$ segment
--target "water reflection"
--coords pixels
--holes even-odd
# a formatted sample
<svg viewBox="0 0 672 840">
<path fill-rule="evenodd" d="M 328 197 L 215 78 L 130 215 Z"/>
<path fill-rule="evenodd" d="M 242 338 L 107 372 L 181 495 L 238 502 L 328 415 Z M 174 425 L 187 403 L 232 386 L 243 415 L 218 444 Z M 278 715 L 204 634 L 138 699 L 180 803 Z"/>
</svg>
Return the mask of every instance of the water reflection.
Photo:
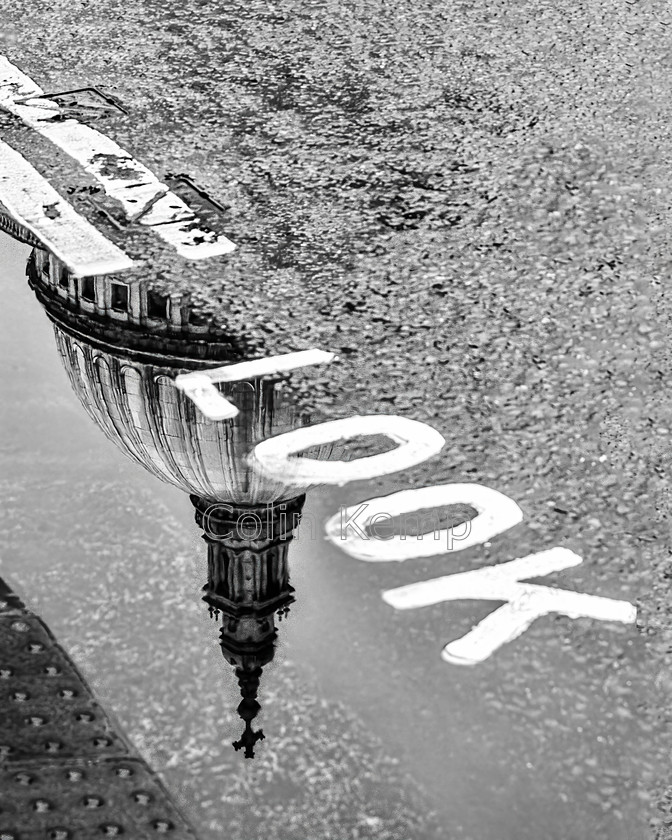
<svg viewBox="0 0 672 840">
<path fill-rule="evenodd" d="M 189 300 L 157 296 L 144 280 L 130 285 L 109 277 L 74 278 L 56 257 L 35 246 L 26 265 L 29 282 L 53 324 L 58 349 L 73 388 L 90 417 L 124 453 L 158 478 L 189 493 L 207 548 L 208 576 L 203 598 L 211 615 L 221 624 L 220 643 L 225 660 L 234 667 L 242 698 L 237 710 L 246 727 L 233 746 L 252 759 L 256 743 L 265 735 L 252 725 L 260 710 L 258 695 L 262 668 L 273 659 L 277 632 L 276 621 L 285 616 L 295 596 L 289 581 L 288 550 L 308 488 L 260 476 L 248 465 L 247 456 L 256 442 L 310 423 L 310 415 L 297 411 L 285 392 L 281 378 L 273 377 L 220 385 L 223 394 L 240 409 L 232 420 L 213 422 L 204 417 L 173 381 L 179 373 L 239 360 L 237 348 L 219 331 L 195 317 Z M 330 457 L 329 445 L 311 454 L 315 457 Z"/>
<path fill-rule="evenodd" d="M 204 588 L 204 601 L 208 604 L 211 616 L 221 621 L 220 644 L 225 659 L 234 666 L 243 699 L 237 709 L 246 726 L 241 739 L 233 744 L 236 750 L 243 748 L 246 759 L 253 757 L 256 741 L 264 738 L 263 730 L 253 731 L 252 722 L 260 710 L 257 694 L 263 667 L 273 659 L 276 635 L 275 617 L 282 621 L 294 599 L 294 590 L 289 581 L 288 548 L 306 496 L 301 496 L 276 504 L 239 506 L 206 503 L 197 497 L 191 496 L 196 509 L 196 522 L 203 530 L 208 549 L 208 580 Z"/>
</svg>

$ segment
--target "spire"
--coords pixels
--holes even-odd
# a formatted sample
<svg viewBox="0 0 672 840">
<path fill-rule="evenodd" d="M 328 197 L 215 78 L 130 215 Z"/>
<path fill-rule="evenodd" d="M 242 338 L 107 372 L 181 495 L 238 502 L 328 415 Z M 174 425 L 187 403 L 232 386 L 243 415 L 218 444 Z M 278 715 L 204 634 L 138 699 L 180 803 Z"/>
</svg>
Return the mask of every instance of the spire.
<svg viewBox="0 0 672 840">
<path fill-rule="evenodd" d="M 263 740 L 265 736 L 262 729 L 254 731 L 252 727 L 252 721 L 259 713 L 261 706 L 257 700 L 257 695 L 262 671 L 261 667 L 247 669 L 237 668 L 235 673 L 237 677 L 243 699 L 237 708 L 238 713 L 245 723 L 245 728 L 239 740 L 231 743 L 236 751 L 244 748 L 245 759 L 254 757 L 254 747 L 258 740 Z"/>
</svg>

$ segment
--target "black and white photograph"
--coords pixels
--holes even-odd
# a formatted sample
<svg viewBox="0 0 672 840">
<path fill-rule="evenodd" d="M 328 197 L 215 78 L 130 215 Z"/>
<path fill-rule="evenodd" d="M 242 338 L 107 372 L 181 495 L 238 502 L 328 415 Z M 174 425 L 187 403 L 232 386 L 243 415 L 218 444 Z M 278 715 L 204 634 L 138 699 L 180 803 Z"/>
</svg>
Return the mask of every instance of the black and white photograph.
<svg viewBox="0 0 672 840">
<path fill-rule="evenodd" d="M 175 840 L 672 840 L 672 2 L 665 0 L 0 0 L 0 840 L 148 840 L 164 835 Z"/>
</svg>

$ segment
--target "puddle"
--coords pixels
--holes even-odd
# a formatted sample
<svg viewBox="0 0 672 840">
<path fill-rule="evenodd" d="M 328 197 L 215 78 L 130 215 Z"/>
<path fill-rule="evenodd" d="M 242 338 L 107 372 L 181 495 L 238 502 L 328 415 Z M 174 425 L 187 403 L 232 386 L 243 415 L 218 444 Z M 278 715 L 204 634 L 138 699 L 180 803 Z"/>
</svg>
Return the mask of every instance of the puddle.
<svg viewBox="0 0 672 840">
<path fill-rule="evenodd" d="M 159 298 L 143 280 L 127 285 L 111 277 L 77 279 L 48 253 L 0 235 L 8 300 L 4 334 L 7 441 L 16 449 L 4 452 L 2 537 L 8 549 L 1 570 L 45 617 L 148 760 L 183 798 L 184 809 L 202 837 L 272 835 L 279 837 L 392 837 L 538 840 L 539 836 L 643 838 L 657 756 L 641 746 L 652 739 L 653 722 L 641 709 L 642 643 L 631 630 L 548 616 L 536 623 L 525 637 L 476 669 L 453 668 L 440 660 L 441 647 L 487 615 L 491 607 L 466 601 L 397 613 L 381 599 L 381 591 L 470 567 L 462 557 L 410 556 L 403 562 L 362 562 L 325 539 L 325 524 L 361 498 L 402 492 L 404 476 L 378 478 L 371 484 L 337 488 L 314 470 L 260 471 L 248 456 L 258 443 L 311 426 L 317 419 L 295 408 L 281 374 L 216 385 L 239 414 L 220 423 L 206 418 L 174 383 L 177 375 L 244 361 L 243 351 L 220 330 L 192 321 L 188 299 Z M 388 437 L 375 433 L 356 439 L 348 430 L 292 450 L 326 467 L 364 457 L 393 457 Z M 398 513 L 374 534 L 381 543 L 402 534 L 413 540 L 478 518 L 469 504 L 412 509 L 412 525 Z M 514 537 L 503 545 L 516 552 Z"/>
</svg>

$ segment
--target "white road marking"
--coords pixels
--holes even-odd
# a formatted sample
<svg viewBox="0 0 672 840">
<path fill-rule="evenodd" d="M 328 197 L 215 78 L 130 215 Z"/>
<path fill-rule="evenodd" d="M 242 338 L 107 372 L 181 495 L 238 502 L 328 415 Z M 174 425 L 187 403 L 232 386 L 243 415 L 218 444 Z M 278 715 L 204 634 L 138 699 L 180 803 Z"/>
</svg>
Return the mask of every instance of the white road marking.
<svg viewBox="0 0 672 840">
<path fill-rule="evenodd" d="M 197 373 L 183 374 L 176 378 L 175 383 L 206 417 L 214 422 L 233 418 L 238 415 L 239 411 L 234 405 L 221 394 L 207 375 Z"/>
<path fill-rule="evenodd" d="M 386 496 L 373 498 L 343 510 L 329 519 L 325 527 L 327 538 L 351 556 L 369 562 L 402 561 L 417 557 L 429 557 L 466 549 L 482 543 L 520 523 L 523 519 L 523 512 L 514 500 L 495 490 L 479 484 L 443 484 L 423 488 L 406 490 Z M 412 512 L 456 504 L 467 504 L 476 509 L 478 515 L 471 520 L 470 530 L 462 536 L 455 535 L 454 528 L 436 530 L 434 534 L 408 538 L 404 532 L 383 540 L 370 537 L 365 530 L 374 518 L 402 516 Z M 360 513 L 362 517 L 358 523 L 356 518 Z"/>
<path fill-rule="evenodd" d="M 383 599 L 398 610 L 413 609 L 455 600 L 489 600 L 506 602 L 463 637 L 446 645 L 442 653 L 442 659 L 453 664 L 472 665 L 482 662 L 504 644 L 516 639 L 538 618 L 551 613 L 557 613 L 573 618 L 583 617 L 629 624 L 636 622 L 637 608 L 628 602 L 520 582 L 526 579 L 539 577 L 582 564 L 582 558 L 568 549 L 556 547 L 552 549 L 494 566 L 411 584 L 384 592 Z"/>
<path fill-rule="evenodd" d="M 213 383 L 241 381 L 288 371 L 307 366 L 332 362 L 337 357 L 334 353 L 313 348 L 308 350 L 292 352 L 220 367 L 214 369 L 179 375 L 175 381 L 179 388 L 192 377 L 207 376 Z"/>
<path fill-rule="evenodd" d="M 102 185 L 106 193 L 121 203 L 127 218 L 132 219 L 144 208 L 150 205 L 149 211 L 138 219 L 139 223 L 150 227 L 182 256 L 189 259 L 199 259 L 230 253 L 236 246 L 222 234 L 200 229 L 198 220 L 193 211 L 149 170 L 108 137 L 72 118 L 53 121 L 61 112 L 60 105 L 50 100 L 33 98 L 43 95 L 44 91 L 5 57 L 0 55 L 0 107 L 14 114 L 73 158 Z"/>
<path fill-rule="evenodd" d="M 134 262 L 87 221 L 73 210 L 70 204 L 16 151 L 0 140 L 0 201 L 17 221 L 32 232 L 75 274 L 81 276 L 106 274 L 126 270 L 134 266 Z"/>
<path fill-rule="evenodd" d="M 441 450 L 446 442 L 440 433 L 424 423 L 393 415 L 368 415 L 351 417 L 304 427 L 263 441 L 257 445 L 249 457 L 250 464 L 265 475 L 279 479 L 289 479 L 293 482 L 310 484 L 317 483 L 344 485 L 352 481 L 370 478 L 400 471 L 424 461 Z M 370 435 L 385 435 L 398 444 L 396 449 L 376 455 L 361 458 L 348 462 L 340 460 L 322 461 L 310 458 L 289 458 L 298 452 L 313 446 Z"/>
<path fill-rule="evenodd" d="M 211 420 L 215 421 L 234 418 L 239 410 L 214 387 L 214 383 L 233 382 L 254 379 L 262 376 L 285 372 L 305 366 L 331 362 L 337 356 L 333 353 L 314 348 L 307 350 L 277 355 L 255 360 L 179 375 L 175 379 L 175 386 L 184 392 L 197 406 L 202 413 Z"/>
</svg>

